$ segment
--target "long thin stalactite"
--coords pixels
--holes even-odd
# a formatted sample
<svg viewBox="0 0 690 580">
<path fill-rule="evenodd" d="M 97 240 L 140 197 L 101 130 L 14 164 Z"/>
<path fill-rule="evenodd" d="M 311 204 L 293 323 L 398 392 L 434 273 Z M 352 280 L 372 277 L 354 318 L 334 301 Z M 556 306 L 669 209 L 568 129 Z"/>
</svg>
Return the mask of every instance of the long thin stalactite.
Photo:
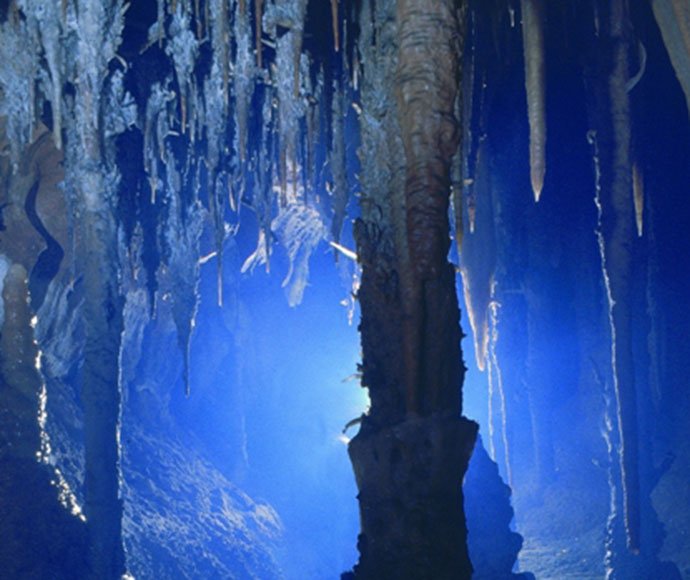
<svg viewBox="0 0 690 580">
<path fill-rule="evenodd" d="M 530 136 L 529 141 L 529 155 L 531 183 L 535 201 L 539 201 L 543 187 L 546 168 L 545 152 L 546 136 L 545 90 L 545 79 L 543 17 L 544 8 L 542 0 L 521 0 L 523 45 L 525 70 L 525 78 Z"/>
</svg>

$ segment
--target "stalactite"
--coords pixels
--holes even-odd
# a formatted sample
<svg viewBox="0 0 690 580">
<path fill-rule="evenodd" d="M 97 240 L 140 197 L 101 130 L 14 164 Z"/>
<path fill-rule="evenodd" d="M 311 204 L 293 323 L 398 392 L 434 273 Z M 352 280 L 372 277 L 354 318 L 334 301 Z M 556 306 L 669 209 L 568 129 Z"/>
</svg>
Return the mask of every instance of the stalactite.
<svg viewBox="0 0 690 580">
<path fill-rule="evenodd" d="M 263 0 L 255 0 L 255 45 L 257 68 L 261 69 L 263 67 L 262 56 L 262 46 L 261 42 L 262 30 L 262 10 Z"/>
<path fill-rule="evenodd" d="M 285 206 L 288 165 L 294 170 L 296 166 L 297 137 L 299 128 L 299 121 L 304 115 L 306 111 L 303 100 L 300 96 L 300 67 L 303 27 L 306 5 L 305 0 L 299 0 L 293 4 L 288 5 L 283 12 L 274 7 L 265 17 L 271 24 L 272 36 L 278 36 L 275 31 L 278 26 L 287 27 L 288 31 L 276 40 L 276 54 L 275 79 L 278 104 L 279 167 L 281 188 L 281 204 Z"/>
<path fill-rule="evenodd" d="M 228 98 L 228 86 L 229 78 L 227 70 L 228 65 L 227 42 L 227 21 L 226 0 L 212 0 L 207 3 L 210 4 L 209 13 L 210 18 L 209 31 L 212 50 L 212 60 L 210 74 L 204 79 L 203 88 L 203 98 L 205 107 L 205 128 L 207 145 L 206 154 L 206 161 L 211 175 L 217 174 L 220 157 L 221 141 L 227 116 Z"/>
<path fill-rule="evenodd" d="M 306 131 L 304 137 L 306 141 L 305 147 L 306 151 L 305 165 L 303 169 L 305 184 L 313 183 L 315 175 L 314 151 L 316 144 L 315 140 L 318 133 L 318 116 L 320 112 L 319 102 L 314 99 L 310 99 L 308 109 L 306 116 Z M 305 195 L 308 194 L 308 187 L 305 187 Z M 318 88 L 316 92 L 321 92 Z"/>
<path fill-rule="evenodd" d="M 334 49 L 337 53 L 339 50 L 339 28 L 338 5 L 338 0 L 331 0 L 332 25 L 334 41 Z"/>
<path fill-rule="evenodd" d="M 196 38 L 198 42 L 204 37 L 203 30 L 203 25 L 201 17 L 200 0 L 194 0 L 194 18 L 196 25 Z"/>
<path fill-rule="evenodd" d="M 217 34 L 217 38 L 220 48 L 220 53 L 222 77 L 222 91 L 224 107 L 223 109 L 224 115 L 227 114 L 230 93 L 229 89 L 230 71 L 230 42 L 228 24 L 229 20 L 228 5 L 229 0 L 220 0 L 220 14 L 214 20 L 220 24 Z"/>
<path fill-rule="evenodd" d="M 159 176 L 159 162 L 165 163 L 165 138 L 170 130 L 167 121 L 167 103 L 174 98 L 174 94 L 162 87 L 159 83 L 155 83 L 152 87 L 145 109 L 143 163 L 149 181 L 150 191 L 150 203 L 155 205 L 157 192 L 161 182 Z"/>
<path fill-rule="evenodd" d="M 225 208 L 225 181 L 222 176 L 221 161 L 224 156 L 226 127 L 229 121 L 230 77 L 229 71 L 232 61 L 230 54 L 228 0 L 216 0 L 211 3 L 210 14 L 211 23 L 209 27 L 213 50 L 210 74 L 204 79 L 203 90 L 203 98 L 205 105 L 206 162 L 208 173 L 208 204 L 213 230 L 216 257 L 217 299 L 219 306 L 223 301 L 221 280 L 223 273 L 223 245 L 226 237 L 224 216 Z M 235 136 L 240 154 L 243 173 L 246 154 L 246 127 L 248 111 L 249 88 L 252 74 L 249 63 L 248 46 L 247 17 L 236 12 L 234 16 L 234 31 L 237 41 L 232 88 L 235 96 L 235 124 L 238 129 Z M 241 177 L 245 178 L 244 172 Z"/>
<path fill-rule="evenodd" d="M 36 114 L 34 109 L 35 97 L 35 84 L 39 69 L 39 59 L 36 36 L 37 32 L 35 21 L 28 22 L 22 19 L 16 22 L 8 21 L 0 24 L 0 35 L 3 39 L 0 43 L 0 86 L 1 90 L 0 107 L 0 118 L 4 117 L 5 131 L 10 153 L 10 161 L 16 168 L 22 151 L 31 143 Z"/>
<path fill-rule="evenodd" d="M 454 182 L 451 188 L 451 198 L 452 210 L 454 221 L 454 227 L 455 237 L 458 254 L 460 254 L 462 250 L 462 244 L 464 235 L 463 212 L 462 185 Z"/>
<path fill-rule="evenodd" d="M 190 93 L 195 90 L 194 78 L 192 74 L 195 64 L 199 49 L 198 42 L 190 28 L 191 18 L 189 11 L 184 9 L 182 2 L 174 12 L 168 33 L 168 39 L 166 43 L 166 53 L 173 60 L 178 87 L 180 92 L 180 128 L 182 133 L 186 133 L 188 110 L 187 104 L 190 98 Z"/>
<path fill-rule="evenodd" d="M 333 177 L 333 218 L 331 228 L 332 241 L 339 242 L 344 221 L 347 214 L 347 206 L 349 198 L 349 193 L 347 180 L 345 151 L 344 102 L 345 98 L 343 84 L 335 81 L 332 100 L 332 140 L 330 148 L 329 163 Z"/>
<path fill-rule="evenodd" d="M 270 4 L 264 18 L 267 28 L 276 45 L 276 58 L 274 72 L 278 106 L 279 169 L 281 186 L 281 205 L 285 206 L 287 194 L 286 190 L 288 166 L 293 170 L 297 169 L 296 158 L 299 126 L 299 122 L 306 112 L 306 107 L 300 91 L 302 44 L 303 33 L 307 4 L 306 0 L 291 0 L 293 1 L 277 5 Z M 281 35 L 277 34 L 279 28 L 288 30 Z"/>
<path fill-rule="evenodd" d="M 218 306 L 222 308 L 223 302 L 223 288 L 222 290 L 224 254 L 223 249 L 226 235 L 224 215 L 225 207 L 225 191 L 223 180 L 218 178 L 214 173 L 211 177 L 211 184 L 209 188 L 209 194 L 211 210 L 211 217 L 213 224 L 214 238 L 216 258 L 217 302 Z"/>
<path fill-rule="evenodd" d="M 301 303 L 309 274 L 309 257 L 320 241 L 327 233 L 318 211 L 303 204 L 298 201 L 292 201 L 286 207 L 273 221 L 271 230 L 286 248 L 290 264 L 288 272 L 282 284 L 285 289 L 289 306 L 296 306 Z"/>
<path fill-rule="evenodd" d="M 265 91 L 262 107 L 262 127 L 261 131 L 262 139 L 259 151 L 259 169 L 256 173 L 258 185 L 258 190 L 254 196 L 252 204 L 260 225 L 260 230 L 263 235 L 263 248 L 260 252 L 264 258 L 266 272 L 270 272 L 271 240 L 272 235 L 271 228 L 273 196 L 271 177 L 271 169 L 274 165 L 274 152 L 272 148 L 272 141 L 274 137 L 272 130 L 277 124 L 275 117 L 277 113 L 274 103 L 274 94 L 270 91 Z M 261 246 L 261 234 L 258 241 Z"/>
<path fill-rule="evenodd" d="M 162 48 L 164 35 L 164 30 L 165 8 L 166 0 L 157 0 L 157 23 L 156 21 L 158 40 L 158 44 L 159 48 Z"/>
<path fill-rule="evenodd" d="M 484 140 L 478 149 L 475 171 L 475 179 L 472 185 L 472 194 L 463 199 L 464 207 L 463 217 L 464 225 L 463 247 L 460 257 L 460 268 L 462 276 L 464 301 L 474 340 L 475 358 L 478 369 L 483 372 L 486 368 L 490 335 L 489 328 L 489 309 L 492 297 L 491 293 L 494 282 L 497 259 L 496 255 L 497 249 L 496 245 L 490 170 L 488 142 Z"/>
<path fill-rule="evenodd" d="M 245 11 L 238 6 L 234 21 L 234 35 L 236 42 L 236 52 L 233 69 L 233 86 L 235 98 L 235 114 L 237 130 L 238 148 L 241 164 L 246 163 L 247 137 L 247 128 L 250 100 L 251 96 L 250 92 L 253 73 L 253 68 L 250 47 L 251 40 L 250 35 L 249 19 Z"/>
<path fill-rule="evenodd" d="M 167 265 L 159 270 L 159 286 L 170 290 L 172 301 L 172 312 L 177 334 L 179 347 L 183 355 L 183 378 L 186 396 L 190 396 L 190 365 L 189 360 L 192 335 L 196 322 L 199 300 L 198 288 L 199 280 L 199 240 L 203 226 L 200 203 L 192 184 L 186 182 L 184 176 L 177 172 L 172 151 L 168 147 L 168 161 L 166 165 L 166 194 L 168 209 L 168 214 L 163 233 L 167 256 Z M 183 205 L 182 188 L 192 189 L 192 201 L 187 205 Z"/>
<path fill-rule="evenodd" d="M 635 218 L 638 238 L 643 235 L 644 193 L 644 187 L 643 176 L 638 163 L 633 163 L 632 168 L 632 178 L 633 196 L 635 212 Z"/>
<path fill-rule="evenodd" d="M 544 49 L 543 28 L 543 0 L 521 0 L 524 60 L 525 64 L 525 84 L 526 88 L 530 134 L 530 166 L 531 182 L 535 200 L 538 203 L 543 188 L 545 171 L 545 144 L 546 140 L 545 99 Z"/>
<path fill-rule="evenodd" d="M 55 2 L 42 0 L 31 2 L 20 2 L 20 7 L 24 13 L 32 19 L 32 25 L 38 28 L 41 46 L 48 66 L 50 90 L 49 98 L 51 105 L 53 117 L 53 131 L 55 143 L 59 150 L 62 146 L 62 81 L 63 77 L 61 67 L 63 65 L 61 56 L 60 35 L 64 33 L 64 19 L 59 16 L 59 8 Z"/>
<path fill-rule="evenodd" d="M 598 236 L 603 275 L 606 287 L 611 335 L 611 363 L 618 418 L 620 473 L 622 481 L 623 507 L 628 548 L 634 552 L 640 549 L 640 491 L 638 449 L 637 402 L 632 344 L 632 241 L 635 236 L 635 219 L 633 203 L 632 165 L 630 151 L 630 118 L 628 94 L 626 87 L 628 80 L 629 19 L 622 0 L 615 0 L 611 5 L 608 20 L 607 40 L 611 43 L 609 76 L 596 85 L 599 96 L 599 105 L 595 113 L 596 131 L 590 132 L 590 140 L 594 146 L 596 173 L 596 201 L 599 213 Z"/>
</svg>

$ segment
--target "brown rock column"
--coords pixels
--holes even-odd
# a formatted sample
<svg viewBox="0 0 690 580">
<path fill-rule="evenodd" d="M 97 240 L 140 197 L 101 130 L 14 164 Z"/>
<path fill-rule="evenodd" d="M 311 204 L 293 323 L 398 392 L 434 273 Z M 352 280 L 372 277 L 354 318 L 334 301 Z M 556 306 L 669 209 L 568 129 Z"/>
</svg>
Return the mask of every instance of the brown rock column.
<svg viewBox="0 0 690 580">
<path fill-rule="evenodd" d="M 362 93 L 362 217 L 354 227 L 363 277 L 360 291 L 362 352 L 362 384 L 370 390 L 371 408 L 349 449 L 359 490 L 361 529 L 359 540 L 360 560 L 354 571 L 355 579 L 460 579 L 472 576 L 467 552 L 462 483 L 476 435 L 476 425 L 462 417 L 461 387 L 464 373 L 454 268 L 446 259 L 449 247 L 448 202 L 450 190 L 450 163 L 459 141 L 458 120 L 453 116 L 458 84 L 464 11 L 450 0 L 402 0 L 382 2 L 363 10 L 360 44 L 364 66 Z"/>
</svg>

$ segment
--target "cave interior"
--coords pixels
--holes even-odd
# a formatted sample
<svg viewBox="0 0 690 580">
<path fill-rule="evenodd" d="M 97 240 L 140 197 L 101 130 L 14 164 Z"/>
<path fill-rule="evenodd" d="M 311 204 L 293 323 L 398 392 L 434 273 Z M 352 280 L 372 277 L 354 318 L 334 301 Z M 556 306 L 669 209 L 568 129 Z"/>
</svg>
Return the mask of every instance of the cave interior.
<svg viewBox="0 0 690 580">
<path fill-rule="evenodd" d="M 690 303 L 690 0 L 113 0 L 0 0 L 0 576 L 12 579 L 462 580 L 690 580 L 690 398 L 688 394 Z"/>
</svg>

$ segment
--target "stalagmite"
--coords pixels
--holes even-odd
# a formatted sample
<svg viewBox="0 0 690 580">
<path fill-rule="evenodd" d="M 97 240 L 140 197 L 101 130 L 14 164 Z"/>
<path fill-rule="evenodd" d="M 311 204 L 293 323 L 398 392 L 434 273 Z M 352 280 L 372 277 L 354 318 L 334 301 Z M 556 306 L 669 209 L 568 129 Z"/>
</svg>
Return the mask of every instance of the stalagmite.
<svg viewBox="0 0 690 580">
<path fill-rule="evenodd" d="M 543 0 L 521 0 L 523 44 L 525 71 L 525 84 L 527 97 L 528 115 L 530 131 L 530 142 L 529 149 L 531 182 L 535 200 L 538 203 L 543 188 L 545 171 L 545 144 L 546 140 L 545 101 L 544 45 L 543 32 Z"/>
</svg>

